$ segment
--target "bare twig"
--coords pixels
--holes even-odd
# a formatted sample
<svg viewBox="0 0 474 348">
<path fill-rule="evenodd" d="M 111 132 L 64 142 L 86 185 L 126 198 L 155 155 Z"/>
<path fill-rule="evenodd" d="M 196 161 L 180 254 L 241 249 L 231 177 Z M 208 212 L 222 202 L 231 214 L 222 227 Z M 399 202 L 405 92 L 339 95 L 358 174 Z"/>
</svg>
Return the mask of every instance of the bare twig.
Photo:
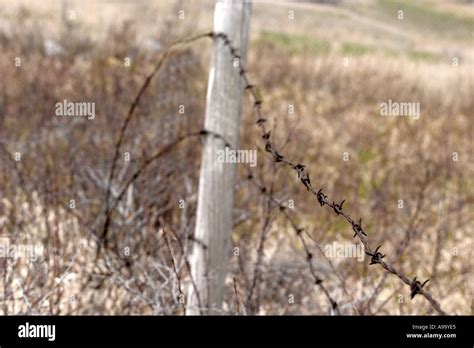
<svg viewBox="0 0 474 348">
<path fill-rule="evenodd" d="M 240 307 L 239 296 L 237 286 L 237 282 L 234 276 L 233 281 L 233 285 L 235 298 L 236 306 L 237 315 L 240 315 Z"/>
<path fill-rule="evenodd" d="M 179 294 L 178 302 L 181 303 L 182 307 L 183 315 L 186 315 L 186 305 L 184 300 L 185 298 L 184 294 L 182 290 L 181 281 L 181 277 L 178 270 L 177 270 L 172 251 L 166 234 L 167 234 L 165 227 L 163 230 L 163 237 L 165 241 L 166 246 L 169 252 L 171 264 L 172 264 L 173 270 L 177 279 L 177 282 Z"/>
<path fill-rule="evenodd" d="M 260 192 L 268 196 L 271 201 L 275 204 L 285 217 L 290 224 L 296 235 L 299 239 L 303 246 L 310 272 L 315 284 L 317 285 L 327 298 L 331 304 L 331 308 L 339 315 L 340 315 L 339 307 L 337 301 L 333 298 L 328 290 L 323 283 L 323 279 L 317 275 L 317 274 L 312 263 L 313 254 L 311 253 L 305 240 L 303 234 L 304 229 L 299 227 L 287 211 L 285 206 L 280 203 L 265 187 L 256 183 L 252 175 L 250 173 L 247 178 L 258 188 Z"/>
</svg>

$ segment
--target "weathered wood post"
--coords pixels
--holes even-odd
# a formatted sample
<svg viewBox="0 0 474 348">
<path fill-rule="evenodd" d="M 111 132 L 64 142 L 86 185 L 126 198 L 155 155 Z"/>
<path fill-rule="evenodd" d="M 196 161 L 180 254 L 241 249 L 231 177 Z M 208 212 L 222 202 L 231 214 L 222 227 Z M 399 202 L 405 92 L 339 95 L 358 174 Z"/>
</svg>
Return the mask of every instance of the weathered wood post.
<svg viewBox="0 0 474 348">
<path fill-rule="evenodd" d="M 196 286 L 197 293 L 194 286 L 190 286 L 188 296 L 188 314 L 219 314 L 222 306 L 224 284 L 230 252 L 230 241 L 232 226 L 236 164 L 218 163 L 218 151 L 225 149 L 225 140 L 211 135 L 206 135 L 201 164 L 198 194 L 197 215 L 195 234 L 196 239 L 190 260 L 192 280 Z M 235 150 L 239 147 L 239 137 L 243 92 L 243 82 L 232 56 L 222 40 L 214 39 L 212 65 L 209 77 L 205 118 L 205 130 L 221 135 Z M 216 4 L 214 18 L 214 32 L 227 34 L 242 60 L 237 63 L 245 65 L 249 32 L 251 2 L 243 0 L 219 0 Z"/>
</svg>

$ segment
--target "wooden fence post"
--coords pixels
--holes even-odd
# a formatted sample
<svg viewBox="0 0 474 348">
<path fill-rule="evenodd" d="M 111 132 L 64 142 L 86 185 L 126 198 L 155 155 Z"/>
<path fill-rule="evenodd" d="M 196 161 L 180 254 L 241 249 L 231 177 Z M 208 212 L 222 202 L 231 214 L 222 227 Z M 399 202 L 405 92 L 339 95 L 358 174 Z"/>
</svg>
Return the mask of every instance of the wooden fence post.
<svg viewBox="0 0 474 348">
<path fill-rule="evenodd" d="M 187 314 L 220 314 L 222 305 L 224 284 L 230 252 L 230 240 L 232 228 L 236 164 L 218 163 L 218 151 L 225 149 L 225 141 L 218 137 L 206 134 L 201 164 L 198 194 L 197 215 L 194 244 L 190 260 L 193 285 L 189 288 Z M 222 40 L 214 39 L 212 67 L 210 71 L 205 114 L 205 130 L 221 135 L 235 150 L 239 147 L 239 138 L 243 91 L 243 82 L 232 56 Z M 251 2 L 243 0 L 221 0 L 216 3 L 214 18 L 214 32 L 226 33 L 242 59 L 237 63 L 245 65 L 249 32 Z"/>
</svg>

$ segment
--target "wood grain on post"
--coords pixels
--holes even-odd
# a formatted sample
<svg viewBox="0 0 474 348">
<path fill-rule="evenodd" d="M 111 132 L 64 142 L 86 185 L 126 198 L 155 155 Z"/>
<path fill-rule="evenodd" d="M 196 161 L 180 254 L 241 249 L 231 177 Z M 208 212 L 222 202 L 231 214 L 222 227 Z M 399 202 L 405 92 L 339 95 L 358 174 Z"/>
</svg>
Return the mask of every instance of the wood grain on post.
<svg viewBox="0 0 474 348">
<path fill-rule="evenodd" d="M 206 135 L 202 157 L 199 183 L 195 237 L 198 243 L 194 243 L 192 254 L 190 259 L 192 280 L 195 286 L 189 286 L 187 314 L 220 314 L 222 305 L 224 285 L 230 253 L 230 241 L 232 226 L 236 164 L 218 163 L 218 151 L 225 149 L 225 140 L 211 135 Z M 215 39 L 206 101 L 205 130 L 221 135 L 236 150 L 239 146 L 239 137 L 244 85 L 237 64 L 245 65 L 250 19 L 250 2 L 241 0 L 221 0 L 216 3 L 214 19 L 214 32 L 227 34 L 242 60 L 236 63 L 222 40 Z"/>
</svg>

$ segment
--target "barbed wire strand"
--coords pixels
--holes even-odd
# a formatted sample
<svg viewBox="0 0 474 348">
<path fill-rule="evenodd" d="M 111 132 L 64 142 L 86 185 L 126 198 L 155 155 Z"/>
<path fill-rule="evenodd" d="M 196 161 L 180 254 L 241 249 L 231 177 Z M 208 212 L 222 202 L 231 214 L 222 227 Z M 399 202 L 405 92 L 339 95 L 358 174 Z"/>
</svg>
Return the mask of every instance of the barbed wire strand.
<svg viewBox="0 0 474 348">
<path fill-rule="evenodd" d="M 120 149 L 125 138 L 125 133 L 138 105 L 150 83 L 155 76 L 160 70 L 167 59 L 175 50 L 184 45 L 196 41 L 209 35 L 208 33 L 204 33 L 185 39 L 178 41 L 174 43 L 166 49 L 150 74 L 148 74 L 144 82 L 141 86 L 132 103 L 123 122 L 115 145 L 114 154 L 108 179 L 105 200 L 105 212 L 107 213 L 111 210 L 110 208 L 109 201 L 112 189 L 112 184 L 117 166 L 117 162 L 120 155 Z M 101 242 L 98 244 L 107 243 L 107 235 L 110 219 L 106 217 L 102 230 L 101 237 Z"/>
<path fill-rule="evenodd" d="M 253 100 L 253 104 L 257 119 L 256 123 L 261 131 L 265 149 L 273 158 L 275 162 L 284 164 L 296 171 L 298 177 L 307 190 L 313 194 L 316 198 L 321 207 L 326 206 L 332 209 L 337 216 L 342 216 L 351 226 L 354 232 L 354 237 L 357 237 L 363 245 L 366 254 L 372 256 L 370 264 L 378 264 L 386 271 L 396 276 L 407 285 L 410 286 L 412 299 L 415 295 L 419 294 L 426 298 L 435 310 L 442 315 L 446 315 L 437 301 L 423 287 L 427 282 L 422 283 L 416 280 L 416 276 L 411 280 L 402 272 L 394 267 L 389 263 L 382 260 L 385 255 L 378 251 L 381 246 L 378 246 L 374 251 L 368 241 L 367 235 L 362 227 L 362 223 L 361 219 L 357 222 L 346 212 L 343 209 L 344 200 L 339 204 L 329 200 L 322 188 L 317 190 L 312 186 L 306 166 L 300 163 L 291 161 L 277 151 L 270 139 L 272 133 L 264 126 L 267 120 L 263 117 L 262 108 L 263 101 L 258 95 L 255 85 L 251 84 L 250 80 L 244 67 L 240 64 L 241 59 L 236 50 L 232 45 L 228 35 L 224 33 L 208 32 L 175 42 L 167 49 L 155 67 L 151 74 L 148 75 L 145 81 L 130 108 L 126 118 L 122 126 L 116 146 L 109 177 L 108 187 L 106 197 L 106 212 L 110 210 L 108 202 L 111 190 L 111 184 L 113 179 L 120 148 L 123 142 L 125 132 L 137 106 L 145 91 L 153 78 L 160 69 L 164 62 L 173 51 L 183 45 L 195 42 L 204 38 L 210 38 L 214 40 L 222 40 L 225 47 L 227 47 L 234 62 L 234 67 L 239 69 L 239 73 L 243 79 L 245 88 L 250 94 Z M 102 239 L 104 241 L 110 221 L 105 221 L 103 230 Z M 208 131 L 203 130 L 203 135 Z M 307 248 L 305 241 L 303 246 Z"/>
<path fill-rule="evenodd" d="M 282 163 L 295 170 L 300 180 L 307 190 L 313 194 L 316 198 L 321 207 L 326 206 L 332 209 L 337 216 L 342 216 L 351 226 L 355 234 L 363 245 L 366 254 L 372 256 L 370 264 L 379 264 L 383 269 L 396 276 L 406 284 L 410 286 L 411 292 L 411 298 L 418 294 L 426 298 L 435 310 L 442 315 L 446 315 L 438 302 L 434 299 L 430 293 L 423 288 L 427 281 L 422 284 L 416 280 L 416 276 L 411 280 L 402 272 L 394 267 L 389 263 L 382 260 L 385 255 L 379 252 L 380 246 L 373 250 L 368 241 L 367 235 L 362 227 L 361 219 L 357 222 L 347 213 L 343 209 L 344 200 L 339 204 L 329 200 L 327 195 L 323 193 L 323 189 L 316 190 L 311 184 L 309 174 L 304 164 L 290 161 L 277 151 L 270 139 L 271 134 L 265 127 L 266 120 L 263 116 L 261 109 L 263 101 L 258 95 L 255 86 L 250 82 L 245 69 L 241 64 L 235 65 L 244 81 L 245 90 L 249 91 L 253 99 L 254 108 L 256 112 L 257 118 L 256 124 L 260 128 L 265 146 L 265 151 L 271 155 L 276 163 Z M 236 49 L 233 47 L 229 38 L 225 33 L 215 33 L 213 32 L 208 35 L 214 39 L 222 40 L 227 48 L 228 48 L 234 62 L 236 60 L 240 62 L 240 57 L 237 53 Z"/>
</svg>

